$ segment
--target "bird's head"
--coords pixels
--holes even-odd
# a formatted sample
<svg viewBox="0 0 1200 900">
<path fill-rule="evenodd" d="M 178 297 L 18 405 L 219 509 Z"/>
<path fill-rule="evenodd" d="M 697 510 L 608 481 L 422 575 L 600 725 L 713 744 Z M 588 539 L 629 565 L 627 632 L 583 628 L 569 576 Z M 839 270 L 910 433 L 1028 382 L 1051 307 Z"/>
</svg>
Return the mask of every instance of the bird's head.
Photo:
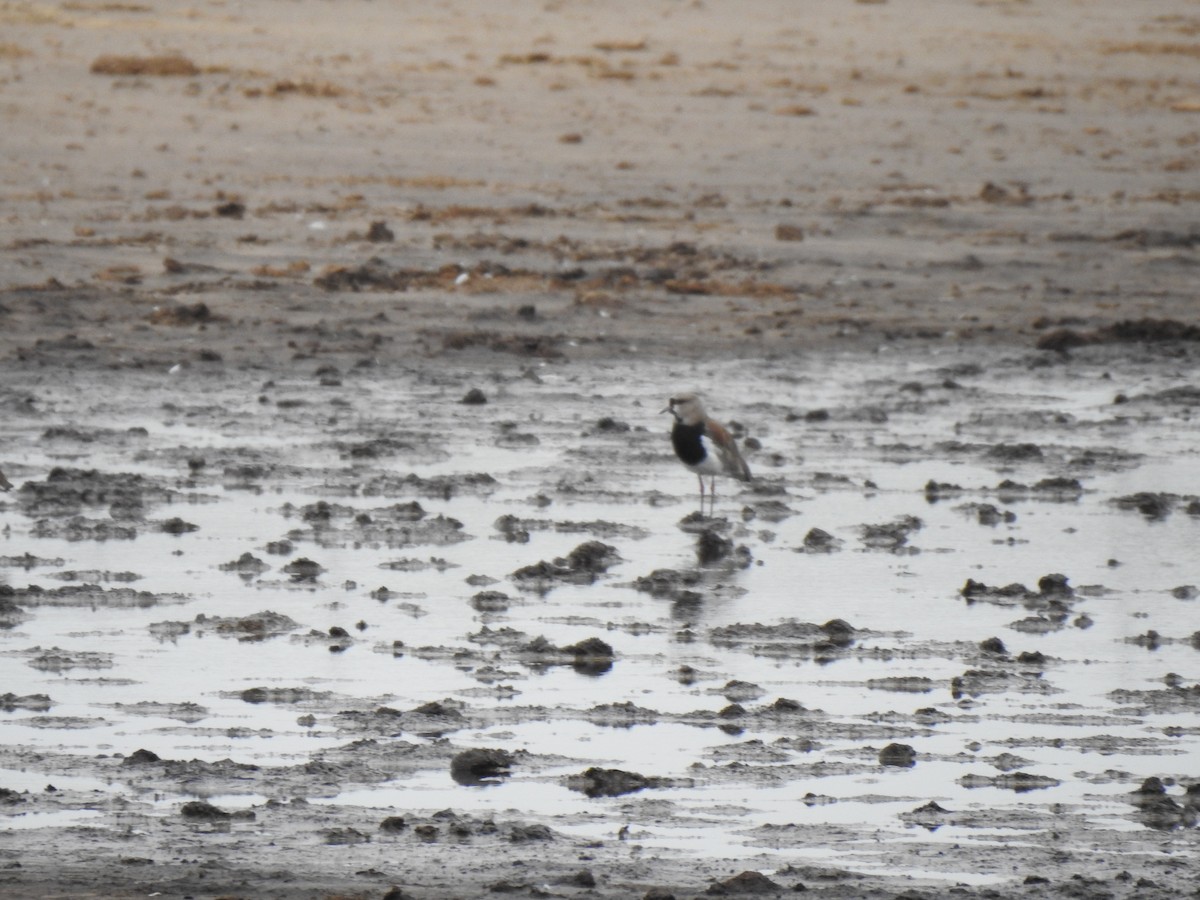
<svg viewBox="0 0 1200 900">
<path fill-rule="evenodd" d="M 688 392 L 674 395 L 669 400 L 666 408 L 661 412 L 669 412 L 674 416 L 675 420 L 686 425 L 696 425 L 704 421 L 706 414 L 701 402 L 695 393 Z"/>
</svg>

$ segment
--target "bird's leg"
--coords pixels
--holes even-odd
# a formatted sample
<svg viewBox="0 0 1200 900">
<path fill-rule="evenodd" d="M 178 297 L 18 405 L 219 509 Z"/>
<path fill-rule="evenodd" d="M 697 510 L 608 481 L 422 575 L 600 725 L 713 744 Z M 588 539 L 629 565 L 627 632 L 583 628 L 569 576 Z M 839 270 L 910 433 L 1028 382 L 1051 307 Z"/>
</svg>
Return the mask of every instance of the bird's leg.
<svg viewBox="0 0 1200 900">
<path fill-rule="evenodd" d="M 705 489 L 702 476 L 698 474 L 697 476 L 699 485 L 700 495 L 700 508 L 701 516 L 704 516 L 704 505 Z"/>
</svg>

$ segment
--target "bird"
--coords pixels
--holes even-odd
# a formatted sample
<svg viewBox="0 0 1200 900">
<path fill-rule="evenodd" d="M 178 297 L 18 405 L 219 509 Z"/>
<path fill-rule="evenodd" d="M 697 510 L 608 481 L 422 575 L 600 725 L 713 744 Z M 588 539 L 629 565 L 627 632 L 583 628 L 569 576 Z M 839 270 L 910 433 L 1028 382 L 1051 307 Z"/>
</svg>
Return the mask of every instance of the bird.
<svg viewBox="0 0 1200 900">
<path fill-rule="evenodd" d="M 670 412 L 674 419 L 671 436 L 674 451 L 684 466 L 697 475 L 699 483 L 702 514 L 705 491 L 703 476 L 709 475 L 710 511 L 715 500 L 715 476 L 720 475 L 748 483 L 752 477 L 749 467 L 739 452 L 736 443 L 724 426 L 708 416 L 696 393 L 686 392 L 671 397 L 662 412 Z"/>
</svg>

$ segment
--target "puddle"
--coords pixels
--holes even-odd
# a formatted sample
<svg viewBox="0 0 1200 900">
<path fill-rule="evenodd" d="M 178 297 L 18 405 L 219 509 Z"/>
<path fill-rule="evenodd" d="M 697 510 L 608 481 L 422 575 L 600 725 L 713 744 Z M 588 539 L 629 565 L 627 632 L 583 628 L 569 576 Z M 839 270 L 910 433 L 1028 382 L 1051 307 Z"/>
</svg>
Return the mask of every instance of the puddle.
<svg viewBox="0 0 1200 900">
<path fill-rule="evenodd" d="M 67 828 L 75 826 L 85 825 L 103 817 L 104 813 L 98 810 L 78 810 L 68 812 L 32 813 L 22 814 L 6 817 L 4 821 L 4 828 L 14 830 L 31 830 L 51 828 Z"/>
</svg>

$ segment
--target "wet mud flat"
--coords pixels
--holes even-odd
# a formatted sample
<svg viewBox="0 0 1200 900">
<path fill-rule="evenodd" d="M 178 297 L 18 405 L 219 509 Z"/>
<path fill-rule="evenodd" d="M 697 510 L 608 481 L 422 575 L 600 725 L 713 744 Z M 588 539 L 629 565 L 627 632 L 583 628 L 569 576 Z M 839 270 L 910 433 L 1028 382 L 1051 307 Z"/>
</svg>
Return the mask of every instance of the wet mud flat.
<svg viewBox="0 0 1200 900">
<path fill-rule="evenodd" d="M 0 91 L 5 103 L 0 345 L 0 595 L 0 895 L 18 897 L 678 897 L 802 893 L 828 897 L 1180 897 L 1195 893 L 1200 701 L 1200 473 L 1194 439 L 1200 324 L 1195 315 L 1197 98 L 1178 68 L 1196 57 L 1196 16 L 1166 0 L 1129 4 L 971 3 L 948 25 L 940 3 L 845 3 L 792 22 L 778 3 L 729 6 L 409 3 L 400 39 L 390 6 L 290 4 L 4 4 Z M 673 460 L 662 406 L 679 389 L 699 389 L 742 446 L 755 482 L 719 484 L 713 516 L 700 516 L 695 479 Z"/>
<path fill-rule="evenodd" d="M 720 485 L 715 517 L 699 517 L 694 479 L 671 458 L 662 403 L 690 363 L 563 361 L 536 368 L 502 354 L 371 368 L 326 385 L 309 360 L 267 373 L 227 367 L 199 378 L 158 371 L 8 366 L 5 403 L 26 406 L 7 436 L 3 596 L 4 744 L 5 890 L 15 893 L 358 896 L 606 895 L 816 892 L 826 896 L 917 895 L 1175 896 L 1193 881 L 1197 811 L 1197 582 L 1190 554 L 1200 530 L 1190 423 L 1197 399 L 1179 389 L 1178 366 L 1196 350 L 1178 343 L 1057 351 L 945 349 L 709 364 L 757 478 L 751 486 Z"/>
</svg>

